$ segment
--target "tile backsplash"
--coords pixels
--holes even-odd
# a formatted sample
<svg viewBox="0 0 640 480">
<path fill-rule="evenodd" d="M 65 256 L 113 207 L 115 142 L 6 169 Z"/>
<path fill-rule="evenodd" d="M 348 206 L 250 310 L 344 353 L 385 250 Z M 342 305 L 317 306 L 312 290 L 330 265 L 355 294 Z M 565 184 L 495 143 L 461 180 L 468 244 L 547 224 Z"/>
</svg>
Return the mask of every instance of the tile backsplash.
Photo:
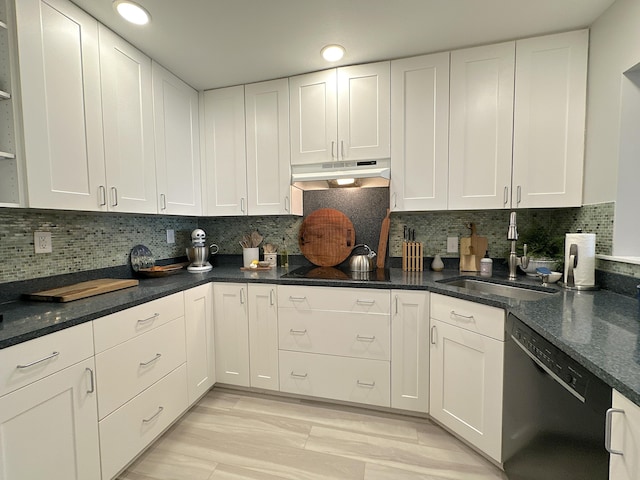
<svg viewBox="0 0 640 480">
<path fill-rule="evenodd" d="M 303 218 L 287 216 L 233 217 L 186 217 L 0 208 L 0 283 L 123 265 L 127 264 L 131 248 L 139 243 L 149 247 L 157 259 L 184 256 L 184 249 L 190 242 L 190 232 L 197 227 L 207 231 L 208 241 L 219 245 L 221 254 L 241 254 L 241 248 L 238 242 L 243 233 L 258 229 L 268 242 L 280 245 L 284 236 L 290 254 L 298 255 L 297 235 Z M 502 257 L 509 247 L 506 236 L 510 210 L 488 210 L 483 211 L 455 211 L 400 213 L 391 213 L 389 253 L 393 257 L 400 257 L 403 226 L 407 225 L 416 229 L 416 239 L 425 243 L 425 256 L 439 253 L 445 257 L 458 257 L 457 253 L 446 253 L 447 236 L 468 236 L 467 223 L 476 222 L 478 234 L 488 237 L 490 256 Z M 318 208 L 335 208 L 344 212 L 354 223 L 357 242 L 366 243 L 377 249 L 380 226 L 388 205 L 388 188 L 348 189 L 304 192 L 305 215 Z M 581 230 L 597 234 L 597 253 L 611 255 L 614 203 L 576 208 L 518 210 L 518 224 L 521 229 L 530 221 L 550 222 L 562 232 Z M 35 255 L 33 233 L 39 230 L 52 232 L 53 253 Z M 640 266 L 599 260 L 598 269 L 640 277 Z M 175 244 L 166 244 L 166 229 L 175 229 Z"/>
</svg>

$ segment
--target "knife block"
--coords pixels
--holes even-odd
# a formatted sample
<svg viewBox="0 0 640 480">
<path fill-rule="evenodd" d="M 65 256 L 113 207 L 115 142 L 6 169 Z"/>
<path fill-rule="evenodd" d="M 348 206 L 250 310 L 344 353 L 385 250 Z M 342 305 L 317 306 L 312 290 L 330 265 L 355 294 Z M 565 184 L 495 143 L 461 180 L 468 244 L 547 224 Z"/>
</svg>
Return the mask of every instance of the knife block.
<svg viewBox="0 0 640 480">
<path fill-rule="evenodd" d="M 402 242 L 402 267 L 403 271 L 423 271 L 423 246 L 422 242 Z"/>
</svg>

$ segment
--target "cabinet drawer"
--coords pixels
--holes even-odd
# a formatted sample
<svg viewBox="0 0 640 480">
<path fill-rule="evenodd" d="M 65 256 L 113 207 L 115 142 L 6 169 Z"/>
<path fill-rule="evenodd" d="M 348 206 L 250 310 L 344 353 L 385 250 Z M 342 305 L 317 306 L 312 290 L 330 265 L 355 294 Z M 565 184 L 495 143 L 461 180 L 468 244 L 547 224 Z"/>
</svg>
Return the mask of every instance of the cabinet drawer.
<svg viewBox="0 0 640 480">
<path fill-rule="evenodd" d="M 0 396 L 15 390 L 94 355 L 91 321 L 83 324 L 72 327 L 19 344 L 0 350 Z"/>
<path fill-rule="evenodd" d="M 355 288 L 316 287 L 302 286 L 278 286 L 278 302 L 279 308 L 292 308 L 300 311 L 307 310 L 314 310 L 337 311 L 371 313 L 380 313 L 385 314 L 390 313 L 390 292 L 386 290 Z"/>
<path fill-rule="evenodd" d="M 188 405 L 186 366 L 182 365 L 107 417 L 99 422 L 99 428 L 102 474 L 102 479 L 107 480 L 112 478 L 172 423 L 180 415 L 185 411 Z"/>
<path fill-rule="evenodd" d="M 284 392 L 380 406 L 390 407 L 390 363 L 386 361 L 352 358 L 284 351 L 279 351 L 280 390 Z"/>
<path fill-rule="evenodd" d="M 287 350 L 383 360 L 390 360 L 390 315 L 373 315 L 360 313 L 309 311 L 299 311 L 291 309 L 281 309 L 278 316 L 279 346 L 280 350 Z"/>
<path fill-rule="evenodd" d="M 96 354 L 160 326 L 168 322 L 184 315 L 184 302 L 183 293 L 181 292 L 149 302 L 94 320 L 94 337 Z"/>
<path fill-rule="evenodd" d="M 432 293 L 431 296 L 431 317 L 440 321 L 499 340 L 504 341 L 505 335 L 505 313 L 502 309 L 482 304 L 460 299 Z"/>
<path fill-rule="evenodd" d="M 103 418 L 130 399 L 180 365 L 186 361 L 185 342 L 185 331 L 183 318 L 179 318 L 158 328 L 96 355 L 96 364 L 98 391 L 98 402 L 99 418 Z"/>
</svg>

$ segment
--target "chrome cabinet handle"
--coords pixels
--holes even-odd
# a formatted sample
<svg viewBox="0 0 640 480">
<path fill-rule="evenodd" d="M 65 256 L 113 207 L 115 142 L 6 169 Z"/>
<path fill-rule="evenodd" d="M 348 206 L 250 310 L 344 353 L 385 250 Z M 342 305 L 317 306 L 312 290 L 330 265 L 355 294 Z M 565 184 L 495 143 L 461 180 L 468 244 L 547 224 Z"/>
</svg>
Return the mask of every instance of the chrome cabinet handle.
<svg viewBox="0 0 640 480">
<path fill-rule="evenodd" d="M 290 374 L 291 377 L 298 378 L 307 378 L 308 374 L 309 373 L 299 374 L 298 374 L 293 371 L 291 371 Z"/>
<path fill-rule="evenodd" d="M 164 407 L 160 406 L 159 406 L 157 411 L 152 416 L 147 419 L 143 419 L 142 421 L 143 425 L 144 423 L 148 423 L 152 421 L 157 417 L 161 414 L 160 413 L 164 410 Z"/>
<path fill-rule="evenodd" d="M 87 367 L 85 370 L 85 372 L 89 372 L 90 378 L 90 386 L 89 390 L 87 390 L 86 394 L 94 393 L 95 391 L 94 375 L 92 369 L 91 369 Z"/>
<path fill-rule="evenodd" d="M 398 312 L 398 297 L 396 294 L 395 299 L 395 313 L 397 316 Z"/>
<path fill-rule="evenodd" d="M 284 202 L 285 204 L 285 210 L 286 212 L 290 212 L 290 201 L 289 196 L 285 196 Z"/>
<path fill-rule="evenodd" d="M 100 185 L 98 189 L 98 192 L 100 196 L 100 201 L 99 206 L 106 206 L 107 202 L 106 197 L 106 190 L 105 186 Z"/>
<path fill-rule="evenodd" d="M 160 195 L 161 199 L 161 208 L 162 210 L 166 210 L 167 209 L 166 196 L 165 194 L 162 194 Z"/>
<path fill-rule="evenodd" d="M 371 382 L 365 382 L 358 380 L 357 381 L 357 385 L 362 387 L 373 388 L 375 387 L 375 381 Z"/>
<path fill-rule="evenodd" d="M 274 304 L 274 291 L 275 290 L 271 289 L 269 295 L 270 301 L 270 305 L 273 306 Z"/>
<path fill-rule="evenodd" d="M 453 309 L 450 313 L 450 317 L 453 319 L 457 319 L 456 318 L 465 320 L 466 321 L 474 321 L 475 319 L 473 315 L 467 316 L 456 313 Z"/>
<path fill-rule="evenodd" d="M 510 187 L 506 186 L 504 188 L 503 200 L 503 204 L 506 206 L 508 203 L 508 196 L 509 188 Z"/>
<path fill-rule="evenodd" d="M 242 287 L 240 290 L 240 303 L 243 304 L 245 303 L 244 294 L 244 290 Z"/>
<path fill-rule="evenodd" d="M 293 296 L 289 296 L 289 300 L 293 302 L 299 302 L 307 300 L 305 296 L 299 297 Z"/>
<path fill-rule="evenodd" d="M 376 338 L 374 334 L 374 336 L 366 336 L 358 334 L 357 333 L 356 338 L 359 341 L 367 342 L 371 342 L 375 341 Z"/>
<path fill-rule="evenodd" d="M 331 144 L 331 155 L 332 159 L 335 158 L 334 149 L 335 145 L 335 141 L 332 141 Z"/>
<path fill-rule="evenodd" d="M 304 335 L 307 333 L 307 329 L 301 330 L 290 329 L 289 331 L 290 335 Z"/>
<path fill-rule="evenodd" d="M 370 306 L 375 304 L 375 300 L 361 299 L 357 299 L 356 303 L 360 305 L 366 305 Z"/>
<path fill-rule="evenodd" d="M 516 205 L 518 206 L 521 202 L 521 187 L 519 184 L 517 187 L 517 201 Z"/>
<path fill-rule="evenodd" d="M 437 332 L 436 327 L 435 325 L 431 327 L 430 334 L 430 342 L 432 345 L 436 345 L 436 336 Z"/>
<path fill-rule="evenodd" d="M 15 367 L 18 369 L 23 369 L 31 367 L 56 357 L 60 354 L 56 350 L 49 355 L 45 357 L 27 364 L 19 364 Z"/>
<path fill-rule="evenodd" d="M 393 207 L 394 209 L 397 208 L 397 192 L 394 192 L 393 195 Z"/>
<path fill-rule="evenodd" d="M 137 324 L 142 324 L 148 322 L 153 321 L 157 318 L 158 318 L 160 314 L 158 313 L 154 313 L 152 316 L 144 319 L 141 319 L 137 320 Z"/>
<path fill-rule="evenodd" d="M 111 187 L 112 196 L 113 200 L 112 206 L 118 206 L 118 192 L 116 187 Z"/>
<path fill-rule="evenodd" d="M 619 455 L 625 455 L 622 451 L 612 449 L 611 444 L 612 430 L 612 417 L 614 413 L 620 413 L 625 414 L 624 409 L 610 408 L 606 411 L 605 426 L 605 448 L 610 454 Z"/>
<path fill-rule="evenodd" d="M 138 364 L 142 367 L 145 367 L 151 364 L 159 359 L 162 355 L 159 353 L 157 353 L 155 357 L 152 359 L 146 362 L 140 362 L 140 364 Z"/>
<path fill-rule="evenodd" d="M 345 158 L 344 149 L 344 142 L 345 141 L 341 140 L 341 158 L 343 159 Z"/>
<path fill-rule="evenodd" d="M 244 213 L 245 211 L 245 201 L 244 197 L 241 197 L 240 205 L 241 211 L 242 212 Z"/>
</svg>

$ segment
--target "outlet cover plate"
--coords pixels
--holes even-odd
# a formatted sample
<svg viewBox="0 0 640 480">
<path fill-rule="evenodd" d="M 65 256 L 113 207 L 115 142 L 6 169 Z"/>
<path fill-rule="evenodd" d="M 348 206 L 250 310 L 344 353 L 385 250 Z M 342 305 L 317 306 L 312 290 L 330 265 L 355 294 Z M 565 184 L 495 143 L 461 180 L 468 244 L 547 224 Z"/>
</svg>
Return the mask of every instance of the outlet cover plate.
<svg viewBox="0 0 640 480">
<path fill-rule="evenodd" d="M 36 231 L 34 234 L 34 239 L 35 253 L 52 253 L 52 247 L 51 232 L 43 232 Z"/>
</svg>

